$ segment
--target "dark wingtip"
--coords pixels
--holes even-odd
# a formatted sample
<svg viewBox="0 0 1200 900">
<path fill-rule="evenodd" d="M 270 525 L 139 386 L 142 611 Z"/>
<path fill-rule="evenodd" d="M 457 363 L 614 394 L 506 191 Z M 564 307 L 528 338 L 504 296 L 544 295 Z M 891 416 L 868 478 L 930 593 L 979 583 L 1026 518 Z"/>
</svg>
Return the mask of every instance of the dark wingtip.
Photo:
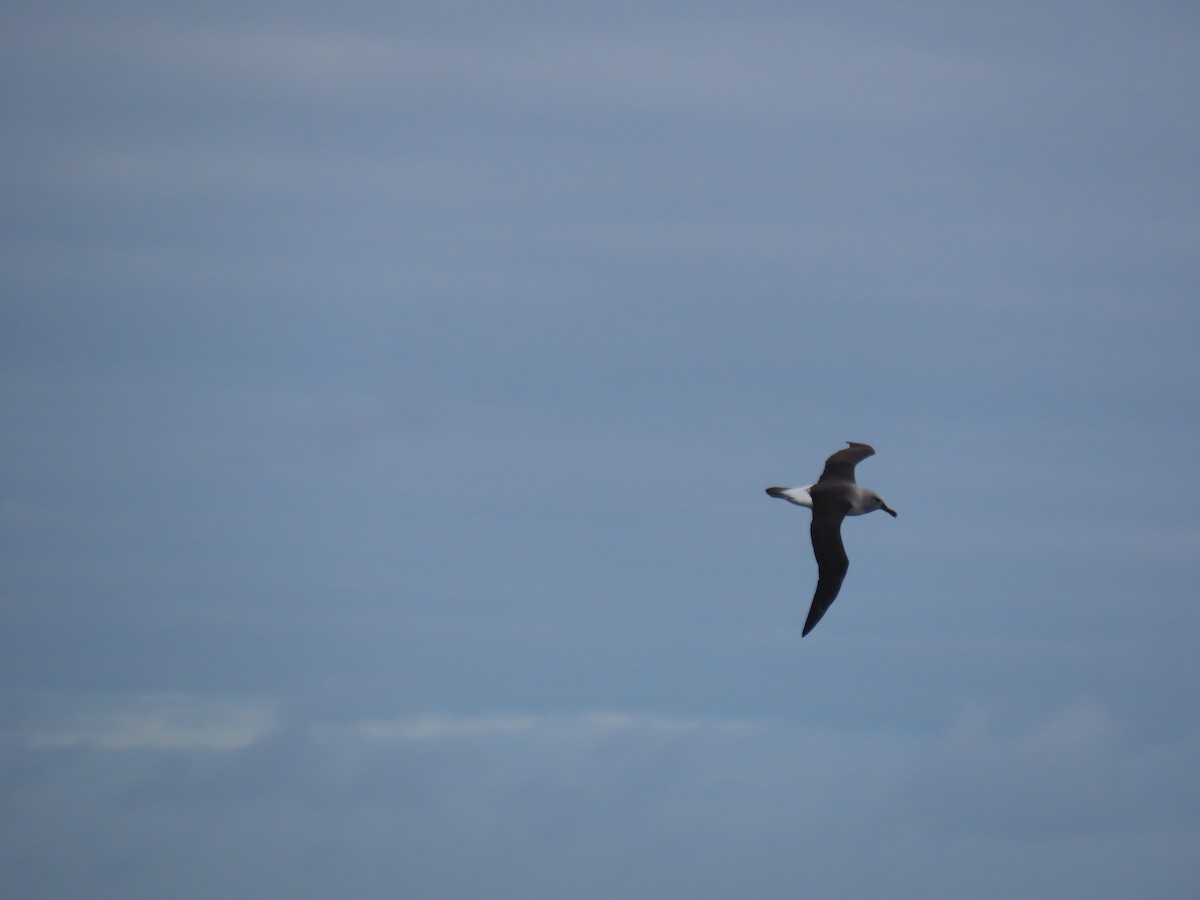
<svg viewBox="0 0 1200 900">
<path fill-rule="evenodd" d="M 815 628 L 822 618 L 824 614 L 824 610 L 818 612 L 815 606 L 810 609 L 802 630 L 802 637 L 806 636 Z"/>
<path fill-rule="evenodd" d="M 764 490 L 769 496 L 777 498 L 785 498 L 785 488 L 777 487 L 769 487 Z"/>
</svg>

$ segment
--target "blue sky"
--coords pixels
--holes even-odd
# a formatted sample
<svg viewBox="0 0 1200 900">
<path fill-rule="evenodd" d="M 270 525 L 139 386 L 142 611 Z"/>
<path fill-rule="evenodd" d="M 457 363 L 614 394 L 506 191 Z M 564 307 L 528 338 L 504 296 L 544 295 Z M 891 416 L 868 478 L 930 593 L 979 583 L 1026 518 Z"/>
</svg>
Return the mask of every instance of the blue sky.
<svg viewBox="0 0 1200 900">
<path fill-rule="evenodd" d="M 1198 654 L 1200 233 L 1200 16 L 1182 4 L 1018 3 L 988 9 L 947 3 L 283 4 L 10 3 L 0 17 L 3 143 L 0 516 L 0 884 L 6 897 L 765 897 L 1190 897 L 1200 886 Z M 815 580 L 805 512 L 765 497 L 764 486 L 812 482 L 827 455 L 850 439 L 877 447 L 858 475 L 901 513 L 847 522 L 851 570 L 836 605 L 803 643 L 799 634 Z"/>
</svg>

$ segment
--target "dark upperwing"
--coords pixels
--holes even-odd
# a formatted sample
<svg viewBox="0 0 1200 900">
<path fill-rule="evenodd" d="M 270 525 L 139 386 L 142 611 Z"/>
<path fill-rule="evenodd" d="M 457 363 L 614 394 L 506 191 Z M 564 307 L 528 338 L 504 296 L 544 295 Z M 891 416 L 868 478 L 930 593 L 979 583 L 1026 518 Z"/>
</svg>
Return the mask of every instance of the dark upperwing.
<svg viewBox="0 0 1200 900">
<path fill-rule="evenodd" d="M 849 504 L 826 497 L 820 491 L 813 491 L 814 504 L 810 535 L 819 573 L 818 581 L 802 633 L 804 637 L 816 626 L 837 596 L 848 569 L 849 561 L 845 552 L 840 529 Z"/>
<path fill-rule="evenodd" d="M 855 483 L 855 466 L 863 460 L 875 454 L 874 448 L 866 444 L 853 442 L 848 442 L 849 446 L 832 454 L 827 460 L 823 471 L 818 483 L 832 481 Z"/>
</svg>

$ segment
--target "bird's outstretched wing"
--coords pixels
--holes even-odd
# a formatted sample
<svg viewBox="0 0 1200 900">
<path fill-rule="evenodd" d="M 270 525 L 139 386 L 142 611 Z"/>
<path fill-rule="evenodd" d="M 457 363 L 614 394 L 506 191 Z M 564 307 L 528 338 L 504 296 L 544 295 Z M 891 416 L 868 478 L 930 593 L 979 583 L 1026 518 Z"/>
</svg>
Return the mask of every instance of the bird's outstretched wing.
<svg viewBox="0 0 1200 900">
<path fill-rule="evenodd" d="M 810 528 L 811 541 L 819 572 L 818 581 L 802 633 L 805 637 L 817 624 L 836 598 L 848 569 L 849 561 L 844 549 L 841 533 L 841 525 L 850 504 L 823 497 L 819 493 L 814 495 L 813 519 Z"/>
<path fill-rule="evenodd" d="M 849 446 L 832 454 L 827 460 L 823 471 L 818 483 L 833 481 L 855 483 L 855 466 L 863 460 L 875 454 L 874 448 L 866 444 L 853 442 L 848 442 Z"/>
</svg>

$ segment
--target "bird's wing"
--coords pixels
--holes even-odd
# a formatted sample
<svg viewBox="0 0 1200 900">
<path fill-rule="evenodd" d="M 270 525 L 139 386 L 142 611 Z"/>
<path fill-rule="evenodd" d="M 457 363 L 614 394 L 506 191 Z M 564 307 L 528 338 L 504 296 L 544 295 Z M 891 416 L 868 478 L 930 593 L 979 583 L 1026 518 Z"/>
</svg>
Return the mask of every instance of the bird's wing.
<svg viewBox="0 0 1200 900">
<path fill-rule="evenodd" d="M 849 561 L 845 551 L 841 535 L 841 525 L 849 506 L 848 502 L 831 501 L 816 495 L 810 529 L 811 539 L 819 574 L 818 581 L 802 634 L 807 635 L 817 624 L 836 598 L 848 569 Z"/>
<path fill-rule="evenodd" d="M 827 460 L 822 474 L 818 482 L 837 481 L 855 483 L 855 467 L 858 463 L 875 454 L 874 448 L 866 444 L 853 442 L 849 442 L 849 446 L 832 454 Z"/>
</svg>

